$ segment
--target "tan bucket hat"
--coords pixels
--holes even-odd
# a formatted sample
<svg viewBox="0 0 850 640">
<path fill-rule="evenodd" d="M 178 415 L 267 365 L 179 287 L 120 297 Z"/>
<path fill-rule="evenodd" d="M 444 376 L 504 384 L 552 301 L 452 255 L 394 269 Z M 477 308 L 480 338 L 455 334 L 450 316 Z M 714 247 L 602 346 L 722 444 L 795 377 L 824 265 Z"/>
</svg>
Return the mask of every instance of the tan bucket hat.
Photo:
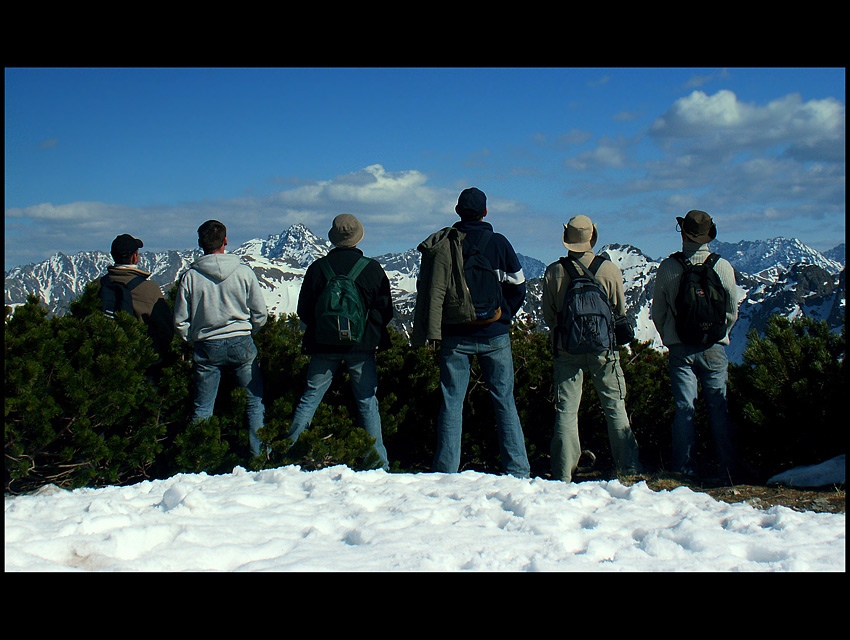
<svg viewBox="0 0 850 640">
<path fill-rule="evenodd" d="M 340 214 L 334 218 L 331 228 L 328 233 L 329 240 L 337 247 L 352 247 L 358 244 L 364 238 L 364 229 L 362 225 L 356 217 L 350 214 Z"/>
<path fill-rule="evenodd" d="M 592 223 L 591 219 L 584 215 L 577 215 L 570 219 L 568 223 L 564 225 L 563 245 L 569 250 L 576 252 L 586 252 L 591 250 L 597 241 L 598 235 L 596 225 Z"/>
</svg>

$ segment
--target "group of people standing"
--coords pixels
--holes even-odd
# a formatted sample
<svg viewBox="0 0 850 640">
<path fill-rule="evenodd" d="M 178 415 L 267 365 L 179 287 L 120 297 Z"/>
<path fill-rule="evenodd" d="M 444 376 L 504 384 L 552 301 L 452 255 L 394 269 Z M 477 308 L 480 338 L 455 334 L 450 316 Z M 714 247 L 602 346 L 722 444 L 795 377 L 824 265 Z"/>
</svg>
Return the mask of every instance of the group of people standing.
<svg viewBox="0 0 850 640">
<path fill-rule="evenodd" d="M 473 359 L 477 359 L 493 404 L 503 472 L 522 478 L 531 475 L 524 436 L 514 399 L 514 374 L 510 335 L 511 322 L 526 300 L 526 279 L 513 245 L 486 220 L 488 213 L 485 193 L 474 187 L 461 191 L 455 210 L 460 220 L 426 238 L 418 247 L 422 255 L 412 340 L 414 346 L 439 341 L 441 403 L 437 421 L 437 437 L 432 471 L 455 474 L 460 469 L 463 408 Z M 391 345 L 387 328 L 394 315 L 389 279 L 377 260 L 362 260 L 363 225 L 351 214 L 335 217 L 328 235 L 334 248 L 307 267 L 296 310 L 304 326 L 303 351 L 310 356 L 305 390 L 296 408 L 288 437 L 294 443 L 307 428 L 340 366 L 347 370 L 358 411 L 358 424 L 375 440 L 374 447 L 382 468 L 389 469 L 389 459 L 383 440 L 377 396 L 378 380 L 375 354 Z M 198 228 L 199 245 L 204 252 L 179 279 L 172 323 L 176 335 L 194 345 L 194 421 L 211 417 L 222 370 L 231 370 L 248 395 L 247 414 L 252 455 L 266 453 L 258 431 L 263 426 L 262 377 L 252 336 L 266 324 L 267 308 L 255 274 L 237 256 L 225 253 L 227 234 L 224 224 L 211 219 Z M 726 322 L 722 338 L 709 344 L 685 344 L 677 333 L 676 296 L 685 266 L 671 255 L 658 266 L 651 316 L 670 355 L 669 364 L 676 414 L 672 425 L 673 471 L 687 475 L 698 473 L 693 455 L 695 402 L 701 384 L 720 461 L 730 475 L 742 473 L 726 402 L 727 362 L 725 348 L 737 316 L 737 290 L 732 266 L 722 258 L 712 264 L 726 292 Z M 551 445 L 551 478 L 570 482 L 578 466 L 581 449 L 577 419 L 584 375 L 591 378 L 606 419 L 613 458 L 619 473 L 640 472 L 639 449 L 626 412 L 626 385 L 616 344 L 602 352 L 572 353 L 555 339 L 565 297 L 572 279 L 563 259 L 548 266 L 543 279 L 542 312 L 552 336 L 556 414 Z M 441 314 L 456 236 L 487 259 L 498 282 L 497 313 L 483 321 L 448 323 Z M 355 344 L 334 346 L 317 338 L 316 304 L 334 274 L 347 274 L 357 265 L 355 281 L 365 312 L 365 329 Z M 563 227 L 563 246 L 584 271 L 592 268 L 616 318 L 623 319 L 626 313 L 623 275 L 617 265 L 594 254 L 599 230 L 586 215 L 573 216 Z M 716 225 L 705 211 L 691 211 L 677 220 L 682 242 L 681 253 L 690 264 L 702 264 L 711 254 L 707 244 L 716 237 Z M 124 234 L 113 243 L 114 266 L 109 273 L 149 275 L 136 268 L 141 241 Z M 134 290 L 134 311 L 155 331 L 168 333 L 161 316 L 153 317 L 151 300 L 164 297 L 148 284 Z"/>
</svg>

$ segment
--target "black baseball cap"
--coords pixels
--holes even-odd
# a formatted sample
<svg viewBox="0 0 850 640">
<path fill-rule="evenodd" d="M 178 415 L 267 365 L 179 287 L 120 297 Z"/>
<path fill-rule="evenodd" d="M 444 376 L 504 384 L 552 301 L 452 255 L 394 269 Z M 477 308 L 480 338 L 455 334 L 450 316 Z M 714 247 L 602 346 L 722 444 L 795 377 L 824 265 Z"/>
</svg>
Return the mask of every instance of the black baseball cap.
<svg viewBox="0 0 850 640">
<path fill-rule="evenodd" d="M 483 215 L 486 211 L 486 197 L 484 193 L 477 188 L 473 187 L 462 191 L 458 200 L 457 209 L 461 212 L 469 212 L 475 215 Z"/>
<path fill-rule="evenodd" d="M 120 256 L 131 255 L 134 253 L 140 248 L 144 246 L 142 241 L 128 234 L 121 234 L 114 239 L 111 246 L 111 253 L 114 255 L 122 255 Z"/>
</svg>

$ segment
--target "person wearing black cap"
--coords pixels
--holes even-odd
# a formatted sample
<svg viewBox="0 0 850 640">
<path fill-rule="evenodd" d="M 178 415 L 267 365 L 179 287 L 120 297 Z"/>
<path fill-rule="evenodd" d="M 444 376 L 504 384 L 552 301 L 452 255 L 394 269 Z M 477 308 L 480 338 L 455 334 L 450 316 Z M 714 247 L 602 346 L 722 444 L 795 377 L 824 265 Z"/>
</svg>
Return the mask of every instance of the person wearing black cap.
<svg viewBox="0 0 850 640">
<path fill-rule="evenodd" d="M 107 268 L 107 276 L 113 281 L 124 286 L 139 277 L 143 280 L 131 289 L 134 314 L 146 324 L 155 350 L 159 355 L 161 361 L 172 340 L 174 333 L 171 311 L 160 286 L 149 278 L 151 274 L 140 269 L 138 265 L 140 259 L 139 250 L 144 246 L 142 240 L 128 234 L 121 234 L 114 239 L 111 246 L 111 254 L 115 264 Z"/>
<path fill-rule="evenodd" d="M 461 221 L 432 235 L 420 244 L 419 249 L 422 254 L 422 269 L 429 269 L 430 273 L 420 273 L 421 296 L 418 293 L 413 343 L 418 344 L 428 340 L 440 340 L 440 379 L 442 402 L 438 417 L 436 449 L 432 466 L 434 472 L 457 473 L 460 465 L 463 410 L 473 357 L 477 357 L 493 403 L 503 470 L 510 475 L 526 478 L 530 473 L 524 437 L 514 398 L 514 374 L 510 335 L 511 320 L 525 302 L 526 284 L 522 266 L 510 242 L 484 220 L 488 212 L 485 193 L 475 187 L 462 190 L 455 209 Z M 495 273 L 499 286 L 497 312 L 490 321 L 469 323 L 445 323 L 443 300 L 433 300 L 435 291 L 446 292 L 445 282 L 441 285 L 434 280 L 448 278 L 448 271 L 457 267 L 449 266 L 438 275 L 434 264 L 457 262 L 447 256 L 450 237 L 459 232 L 463 237 L 464 254 L 472 247 L 478 247 Z"/>
<path fill-rule="evenodd" d="M 726 293 L 725 327 L 720 328 L 722 335 L 719 340 L 692 345 L 679 332 L 676 321 L 677 311 L 676 300 L 686 263 L 701 265 L 713 255 L 707 245 L 716 238 L 717 228 L 710 215 L 703 211 L 690 210 L 684 218 L 677 217 L 677 229 L 681 232 L 682 250 L 663 260 L 657 271 L 651 315 L 663 343 L 669 351 L 669 369 L 675 405 L 675 413 L 672 428 L 672 459 L 673 471 L 688 476 L 698 476 L 696 462 L 693 458 L 695 404 L 698 392 L 698 381 L 701 382 L 714 442 L 721 463 L 729 475 L 739 475 L 744 471 L 738 457 L 733 426 L 729 418 L 726 398 L 728 362 L 725 347 L 729 342 L 729 333 L 736 321 L 739 299 L 733 266 L 723 258 L 716 259 L 713 267 Z"/>
</svg>

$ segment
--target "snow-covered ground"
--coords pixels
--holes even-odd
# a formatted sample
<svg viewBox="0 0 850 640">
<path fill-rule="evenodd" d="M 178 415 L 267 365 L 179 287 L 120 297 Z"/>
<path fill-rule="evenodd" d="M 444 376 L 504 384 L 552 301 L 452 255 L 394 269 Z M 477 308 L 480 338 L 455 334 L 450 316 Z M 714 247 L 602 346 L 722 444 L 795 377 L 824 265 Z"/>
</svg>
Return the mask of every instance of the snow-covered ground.
<svg viewBox="0 0 850 640">
<path fill-rule="evenodd" d="M 5 499 L 5 571 L 10 572 L 70 571 L 137 572 L 215 571 L 383 572 L 530 571 L 701 571 L 706 572 L 845 571 L 845 514 L 801 513 L 779 506 L 763 511 L 746 504 L 727 504 L 686 488 L 655 492 L 642 483 L 627 487 L 617 481 L 573 483 L 466 472 L 458 474 L 389 474 L 383 471 L 356 472 L 342 465 L 313 472 L 291 466 L 251 473 L 239 467 L 225 475 L 185 475 L 123 487 L 50 492 Z M 794 478 L 799 487 L 814 476 L 821 483 L 831 466 L 800 469 Z M 844 480 L 843 455 L 840 473 Z"/>
</svg>

